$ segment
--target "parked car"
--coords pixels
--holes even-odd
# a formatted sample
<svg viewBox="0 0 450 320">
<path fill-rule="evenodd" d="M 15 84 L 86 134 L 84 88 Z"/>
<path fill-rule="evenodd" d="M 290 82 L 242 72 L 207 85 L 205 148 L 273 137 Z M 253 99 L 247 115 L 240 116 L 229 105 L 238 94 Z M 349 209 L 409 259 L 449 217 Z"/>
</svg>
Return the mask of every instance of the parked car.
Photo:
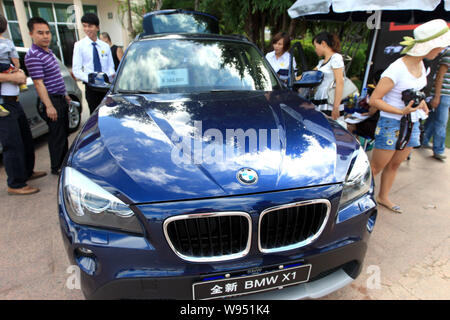
<svg viewBox="0 0 450 320">
<path fill-rule="evenodd" d="M 17 49 L 19 54 L 21 69 L 23 69 L 27 76 L 27 82 L 28 90 L 20 93 L 19 100 L 28 119 L 32 134 L 34 139 L 48 132 L 48 127 L 45 121 L 40 116 L 37 109 L 40 100 L 32 80 L 29 75 L 25 65 L 24 58 L 28 49 L 19 47 Z M 76 82 L 68 70 L 59 59 L 57 59 L 60 67 L 67 91 L 72 100 L 80 103 L 80 107 L 70 106 L 69 113 L 69 132 L 75 132 L 79 127 L 81 122 L 82 102 L 82 94 Z M 0 153 L 2 148 L 0 143 Z"/>
<path fill-rule="evenodd" d="M 142 35 L 129 45 L 117 74 L 105 98 L 80 131 L 70 150 L 59 179 L 58 206 L 62 237 L 70 261 L 80 269 L 82 291 L 86 298 L 212 299 L 225 297 L 267 299 L 292 299 L 320 297 L 351 283 L 360 273 L 377 214 L 372 175 L 366 154 L 354 137 L 336 122 L 317 112 L 311 103 L 298 95 L 293 88 L 312 85 L 316 78 L 311 72 L 291 88 L 284 85 L 256 46 L 243 37 L 203 33 L 189 34 L 183 33 L 165 34 Z"/>
</svg>

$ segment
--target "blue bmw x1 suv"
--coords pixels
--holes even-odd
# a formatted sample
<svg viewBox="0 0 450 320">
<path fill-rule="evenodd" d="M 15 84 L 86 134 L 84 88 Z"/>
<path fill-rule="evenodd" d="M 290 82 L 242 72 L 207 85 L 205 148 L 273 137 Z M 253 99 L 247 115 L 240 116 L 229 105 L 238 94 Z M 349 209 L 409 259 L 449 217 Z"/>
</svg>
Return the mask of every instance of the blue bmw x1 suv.
<svg viewBox="0 0 450 320">
<path fill-rule="evenodd" d="M 256 46 L 242 37 L 202 33 L 163 33 L 141 36 L 130 45 L 106 97 L 81 130 L 72 145 L 59 179 L 58 196 L 59 217 L 64 244 L 71 262 L 80 268 L 82 291 L 87 299 L 139 298 L 162 299 L 215 299 L 219 298 L 292 299 L 321 297 L 350 283 L 360 274 L 370 234 L 373 229 L 377 212 L 369 161 L 364 151 L 350 133 L 315 109 L 313 105 L 281 82 Z"/>
</svg>

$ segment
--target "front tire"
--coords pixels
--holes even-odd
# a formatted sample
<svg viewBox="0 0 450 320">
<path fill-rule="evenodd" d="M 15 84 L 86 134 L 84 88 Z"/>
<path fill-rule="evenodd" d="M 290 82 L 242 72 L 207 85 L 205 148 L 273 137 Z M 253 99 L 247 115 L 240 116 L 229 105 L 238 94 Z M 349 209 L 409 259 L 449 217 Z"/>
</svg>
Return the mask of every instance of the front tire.
<svg viewBox="0 0 450 320">
<path fill-rule="evenodd" d="M 76 107 L 72 105 L 69 105 L 69 110 L 68 114 L 69 120 L 69 133 L 73 133 L 73 132 L 77 131 L 81 123 L 81 104 L 80 107 Z M 76 99 L 71 98 L 75 101 L 80 102 Z"/>
</svg>

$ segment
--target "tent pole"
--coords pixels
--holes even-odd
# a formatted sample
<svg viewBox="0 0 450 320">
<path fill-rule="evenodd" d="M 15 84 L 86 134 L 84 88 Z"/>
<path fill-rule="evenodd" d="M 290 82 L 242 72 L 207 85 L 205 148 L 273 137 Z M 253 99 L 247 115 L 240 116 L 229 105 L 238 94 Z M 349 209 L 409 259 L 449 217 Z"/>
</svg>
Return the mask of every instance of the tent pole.
<svg viewBox="0 0 450 320">
<path fill-rule="evenodd" d="M 375 48 L 375 44 L 377 40 L 378 33 L 378 29 L 375 29 L 375 34 L 373 35 L 372 46 L 370 49 L 369 58 L 367 61 L 366 72 L 364 73 L 364 77 L 363 84 L 361 90 L 362 90 L 365 88 L 367 88 L 367 80 L 368 82 L 370 68 L 372 64 L 373 52 Z"/>
<path fill-rule="evenodd" d="M 372 60 L 376 42 L 379 30 L 380 29 L 376 28 L 375 31 L 373 38 L 368 60 L 366 68 L 363 82 L 362 86 L 361 91 L 365 88 L 367 87 L 367 83 L 370 69 L 372 64 Z M 380 20 L 381 18 L 381 13 L 380 15 Z"/>
<path fill-rule="evenodd" d="M 376 29 L 374 35 L 368 60 L 366 68 L 362 86 L 362 89 L 367 87 L 367 83 L 370 70 L 372 64 L 372 60 L 375 46 L 377 37 L 378 35 L 378 29 Z"/>
</svg>

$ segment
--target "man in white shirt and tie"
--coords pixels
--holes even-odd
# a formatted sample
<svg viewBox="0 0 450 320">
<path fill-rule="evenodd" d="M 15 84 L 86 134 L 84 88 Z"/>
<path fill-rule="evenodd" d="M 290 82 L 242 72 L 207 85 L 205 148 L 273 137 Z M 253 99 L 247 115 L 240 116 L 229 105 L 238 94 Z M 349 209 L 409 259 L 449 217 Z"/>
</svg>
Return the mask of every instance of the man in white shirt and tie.
<svg viewBox="0 0 450 320">
<path fill-rule="evenodd" d="M 105 72 L 111 82 L 115 74 L 114 64 L 110 48 L 108 44 L 98 39 L 97 34 L 99 31 L 99 18 L 94 13 L 86 13 L 81 20 L 86 37 L 75 43 L 73 56 L 72 71 L 75 77 L 85 83 L 85 88 L 86 98 L 91 114 L 101 102 L 105 95 L 103 92 L 93 90 L 87 85 L 88 81 L 88 74 L 96 72 Z"/>
</svg>

